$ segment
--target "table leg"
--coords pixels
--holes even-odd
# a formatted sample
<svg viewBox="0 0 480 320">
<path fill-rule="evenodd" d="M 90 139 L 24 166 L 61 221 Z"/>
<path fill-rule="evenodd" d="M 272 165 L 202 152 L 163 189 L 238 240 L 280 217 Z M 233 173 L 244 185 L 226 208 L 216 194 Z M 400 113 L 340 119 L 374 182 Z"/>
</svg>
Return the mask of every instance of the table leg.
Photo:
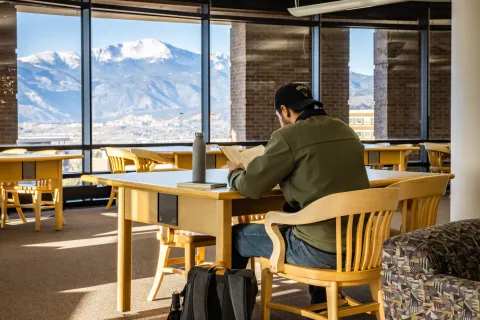
<svg viewBox="0 0 480 320">
<path fill-rule="evenodd" d="M 54 200 L 57 201 L 55 207 L 55 222 L 56 230 L 59 231 L 63 230 L 63 220 L 64 222 L 63 215 L 63 160 L 59 160 L 61 161 L 57 161 L 57 168 L 56 187 L 58 191 L 52 196 L 57 198 Z"/>
<path fill-rule="evenodd" d="M 117 311 L 124 312 L 130 311 L 131 307 L 131 291 L 132 269 L 132 221 L 125 219 L 125 188 L 119 188 L 117 196 L 118 196 L 117 202 L 118 210 L 118 244 L 117 277 Z"/>
<path fill-rule="evenodd" d="M 400 159 L 399 160 L 398 170 L 400 171 L 404 171 L 406 170 L 405 165 L 405 151 L 400 151 L 399 154 Z"/>
<path fill-rule="evenodd" d="M 218 232 L 216 236 L 216 260 L 225 262 L 230 269 L 232 266 L 232 225 L 231 221 L 232 217 L 232 200 L 218 200 L 216 206 L 216 218 L 217 222 Z"/>
</svg>

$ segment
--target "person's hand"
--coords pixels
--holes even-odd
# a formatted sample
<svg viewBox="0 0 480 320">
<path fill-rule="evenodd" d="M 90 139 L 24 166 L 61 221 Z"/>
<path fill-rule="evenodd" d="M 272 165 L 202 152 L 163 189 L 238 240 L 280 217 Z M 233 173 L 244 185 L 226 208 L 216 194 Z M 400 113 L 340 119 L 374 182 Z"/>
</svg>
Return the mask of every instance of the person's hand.
<svg viewBox="0 0 480 320">
<path fill-rule="evenodd" d="M 245 170 L 245 166 L 244 168 L 243 164 L 236 164 L 229 161 L 227 161 L 227 166 L 229 170 L 229 172 L 231 172 L 237 169 L 241 169 Z"/>
</svg>

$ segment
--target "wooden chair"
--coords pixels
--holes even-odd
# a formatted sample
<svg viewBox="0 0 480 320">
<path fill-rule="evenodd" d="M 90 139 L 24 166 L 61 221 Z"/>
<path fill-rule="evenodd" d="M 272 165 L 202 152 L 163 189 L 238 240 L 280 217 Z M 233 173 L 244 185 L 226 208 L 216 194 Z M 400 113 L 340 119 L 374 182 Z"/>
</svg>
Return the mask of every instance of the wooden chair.
<svg viewBox="0 0 480 320">
<path fill-rule="evenodd" d="M 445 158 L 450 157 L 450 149 L 447 145 L 432 143 L 424 143 L 424 146 L 428 154 L 428 158 L 430 163 L 430 172 L 448 173 L 452 172 L 450 166 L 444 164 Z"/>
<path fill-rule="evenodd" d="M 122 149 L 118 148 L 106 147 L 105 149 L 107 157 L 109 162 L 110 172 L 113 174 L 126 173 L 126 169 L 125 162 L 126 159 L 132 160 L 134 158 L 129 151 Z M 107 202 L 106 210 L 110 210 L 111 207 L 115 198 L 118 193 L 118 187 L 111 187 L 111 191 L 108 203 Z"/>
<path fill-rule="evenodd" d="M 393 184 L 387 188 L 396 188 L 400 189 L 400 205 L 399 210 L 401 214 L 402 218 L 401 234 L 403 234 L 427 227 L 435 225 L 437 219 L 439 203 L 446 190 L 450 177 L 446 174 L 435 176 L 418 178 L 404 181 Z"/>
<path fill-rule="evenodd" d="M 380 275 L 381 270 L 382 244 L 389 236 L 390 224 L 393 213 L 398 207 L 400 190 L 393 188 L 373 189 L 334 194 L 316 201 L 298 213 L 288 214 L 281 212 L 268 212 L 265 221 L 266 229 L 273 243 L 273 252 L 271 258 L 259 258 L 262 266 L 261 297 L 261 319 L 269 320 L 271 308 L 297 314 L 310 319 L 334 319 L 369 312 L 375 314 L 378 319 L 384 319 L 382 291 Z M 285 242 L 279 230 L 279 225 L 304 225 L 330 219 L 336 219 L 337 270 L 311 268 L 285 263 Z M 272 285 L 273 273 L 280 277 L 312 285 L 325 287 L 327 291 L 327 302 L 302 308 L 279 304 L 271 301 L 272 295 Z M 338 292 L 342 287 L 369 284 L 374 302 L 338 308 L 347 301 L 338 299 Z M 346 235 L 344 258 L 342 252 L 342 228 Z M 327 308 L 327 310 L 317 313 L 312 310 L 321 310 Z M 354 220 L 359 222 L 354 229 Z"/>
<path fill-rule="evenodd" d="M 151 301 L 155 300 L 162 283 L 165 274 L 169 273 L 180 274 L 187 277 L 189 271 L 193 266 L 203 264 L 205 261 L 205 247 L 215 245 L 215 237 L 179 230 L 175 230 L 165 227 L 160 227 L 160 230 L 157 234 L 157 239 L 160 240 L 159 257 L 155 276 L 153 284 L 147 299 Z M 169 258 L 170 251 L 172 247 L 179 248 L 184 248 L 184 257 L 176 258 Z M 169 266 L 183 264 L 184 264 L 184 268 L 174 268 Z"/>
<path fill-rule="evenodd" d="M 148 150 L 140 149 L 131 149 L 131 151 L 137 172 L 147 172 L 156 171 L 155 167 L 160 164 L 168 164 L 175 165 L 174 159 L 169 159 L 165 158 L 154 152 Z M 163 169 L 158 171 L 164 171 Z"/>
<path fill-rule="evenodd" d="M 50 209 L 55 209 L 55 213 L 57 214 L 63 204 L 59 202 L 59 190 L 58 186 L 62 186 L 61 181 L 55 181 L 52 179 L 39 179 L 41 180 L 25 181 L 16 181 L 13 185 L 2 188 L 2 199 L 5 199 L 10 192 L 14 198 L 22 194 L 32 195 L 32 204 L 28 205 L 22 205 L 19 201 L 12 204 L 8 205 L 8 201 L 2 200 L 2 210 L 7 207 L 24 208 L 31 208 L 34 210 L 35 220 L 35 230 L 40 232 L 41 210 Z M 42 151 L 34 152 L 36 154 L 57 154 L 60 152 L 56 150 L 46 150 Z M 42 199 L 43 194 L 50 194 L 52 198 L 51 202 Z M 6 209 L 2 218 L 1 227 L 4 228 L 7 214 L 6 215 Z M 26 223 L 23 213 L 20 217 Z M 65 219 L 63 219 L 63 223 L 65 224 Z"/>
<path fill-rule="evenodd" d="M 14 193 L 12 196 L 12 198 L 8 198 L 8 193 L 7 196 L 7 208 L 15 207 L 18 215 L 19 215 L 20 219 L 25 223 L 27 222 L 23 214 L 23 212 L 20 206 L 19 207 L 20 203 L 18 194 Z M 25 154 L 27 153 L 27 149 L 19 148 L 15 148 L 13 149 L 9 149 L 1 151 L 0 154 Z M 11 186 L 15 184 L 11 182 L 6 182 L 8 183 L 0 183 L 0 193 L 1 195 L 1 189 L 5 186 Z M 2 197 L 0 196 L 0 201 L 2 201 Z M 8 219 L 8 216 L 6 216 L 5 219 Z M 2 216 L 2 220 L 3 222 L 3 218 Z"/>
</svg>

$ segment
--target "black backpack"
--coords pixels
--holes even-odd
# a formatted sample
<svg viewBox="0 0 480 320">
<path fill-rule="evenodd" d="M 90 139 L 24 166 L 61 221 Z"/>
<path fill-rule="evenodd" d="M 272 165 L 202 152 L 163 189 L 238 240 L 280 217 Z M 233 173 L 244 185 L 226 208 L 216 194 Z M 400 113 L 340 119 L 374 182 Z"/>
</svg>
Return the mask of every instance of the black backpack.
<svg viewBox="0 0 480 320">
<path fill-rule="evenodd" d="M 209 268 L 201 267 L 194 267 L 189 271 L 187 283 L 181 294 L 183 301 L 181 314 L 179 320 L 250 320 L 255 304 L 258 291 L 257 281 L 253 270 L 229 270 L 223 262 L 217 262 Z M 178 310 L 176 316 L 172 312 L 168 319 L 177 319 L 178 315 Z M 217 269 L 225 269 L 224 275 L 217 274 Z"/>
</svg>

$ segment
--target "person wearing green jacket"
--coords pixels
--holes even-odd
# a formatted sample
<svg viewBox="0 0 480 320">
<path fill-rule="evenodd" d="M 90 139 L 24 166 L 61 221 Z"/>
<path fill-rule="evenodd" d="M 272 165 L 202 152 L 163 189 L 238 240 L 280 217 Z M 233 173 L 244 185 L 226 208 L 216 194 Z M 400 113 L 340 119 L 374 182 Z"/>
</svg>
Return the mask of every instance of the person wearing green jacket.
<svg viewBox="0 0 480 320">
<path fill-rule="evenodd" d="M 356 134 L 347 124 L 340 120 L 327 115 L 321 102 L 313 99 L 311 91 L 306 85 L 299 83 L 290 83 L 279 88 L 275 95 L 275 110 L 282 127 L 273 133 L 263 155 L 252 160 L 246 168 L 228 162 L 229 172 L 228 180 L 231 187 L 239 191 L 243 196 L 254 199 L 259 198 L 279 184 L 286 200 L 283 210 L 287 212 L 297 212 L 317 200 L 331 194 L 369 188 L 369 182 L 364 163 L 364 147 Z M 328 269 L 336 267 L 336 223 L 334 219 L 312 224 L 284 227 L 280 230 L 285 238 L 286 250 L 286 262 L 311 267 Z M 273 250 L 273 245 L 262 224 L 245 224 L 234 226 L 232 236 L 232 268 L 245 268 L 250 257 L 270 257 Z M 327 297 L 324 288 L 310 287 L 313 304 L 325 302 Z"/>
</svg>

